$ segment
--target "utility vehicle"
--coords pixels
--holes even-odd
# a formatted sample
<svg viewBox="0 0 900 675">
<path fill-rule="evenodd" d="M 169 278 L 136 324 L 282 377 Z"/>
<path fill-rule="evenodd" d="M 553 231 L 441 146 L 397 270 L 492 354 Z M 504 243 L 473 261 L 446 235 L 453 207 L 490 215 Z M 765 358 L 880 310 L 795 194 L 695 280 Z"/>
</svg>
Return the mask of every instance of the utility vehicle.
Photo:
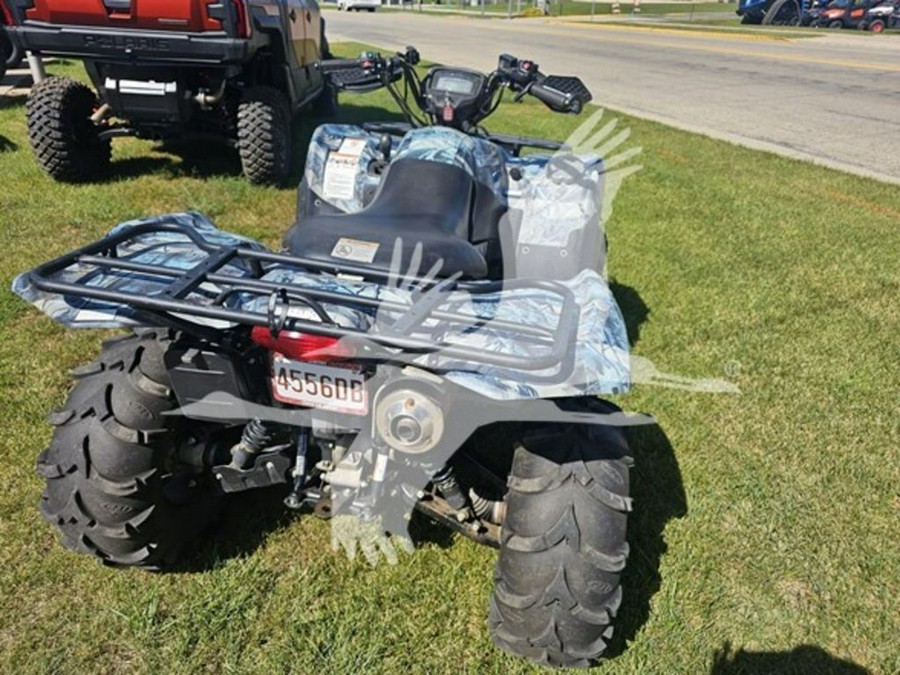
<svg viewBox="0 0 900 675">
<path fill-rule="evenodd" d="M 36 466 L 47 482 L 41 511 L 61 531 L 64 545 L 110 565 L 161 568 L 174 564 L 185 548 L 201 540 L 228 494 L 285 485 L 285 505 L 331 519 L 338 540 L 374 556 L 379 545 L 390 558 L 389 534 L 405 537 L 414 510 L 500 552 L 488 614 L 492 638 L 502 649 L 555 666 L 587 666 L 604 653 L 622 597 L 620 575 L 626 563 L 630 454 L 621 426 L 631 419 L 597 396 L 623 393 L 630 385 L 628 340 L 622 315 L 601 273 L 606 250 L 600 219 L 605 169 L 602 157 L 577 155 L 560 143 L 487 132 L 482 123 L 498 108 L 504 91 L 535 97 L 559 113 L 579 113 L 592 96 L 578 78 L 546 76 L 535 63 L 505 55 L 491 74 L 438 65 L 420 78 L 413 48 L 391 57 L 374 54 L 321 66 L 338 88 L 363 91 L 387 86 L 408 121 L 320 127 L 311 142 L 296 221 L 281 253 L 220 229 L 196 212 L 123 223 L 102 239 L 24 273 L 14 281 L 15 292 L 70 328 L 130 327 L 134 332 L 106 343 L 96 360 L 75 372 L 76 383 L 66 403 L 49 417 L 55 433 Z"/>
<path fill-rule="evenodd" d="M 888 29 L 900 27 L 900 1 L 896 0 L 888 0 L 877 5 L 871 8 L 866 15 L 865 24 L 866 29 L 875 33 L 881 33 Z"/>
<path fill-rule="evenodd" d="M 225 141 L 237 147 L 245 176 L 255 183 L 283 183 L 290 169 L 292 120 L 305 106 L 314 105 L 321 114 L 333 113 L 337 98 L 315 65 L 328 54 L 323 22 L 316 0 L 242 0 L 166 2 L 162 0 L 8 0 L 9 33 L 18 47 L 38 54 L 83 60 L 94 89 L 67 77 L 51 77 L 34 86 L 27 103 L 28 133 L 39 164 L 55 179 L 66 181 L 93 180 L 110 166 L 110 140 L 123 135 L 162 140 L 194 135 Z"/>
<path fill-rule="evenodd" d="M 823 9 L 818 17 L 811 25 L 815 27 L 826 27 L 831 29 L 854 28 L 864 27 L 867 14 L 870 8 L 877 3 L 877 0 L 834 0 Z"/>
<path fill-rule="evenodd" d="M 744 24 L 781 25 L 796 26 L 802 23 L 804 17 L 813 4 L 810 0 L 739 0 L 737 14 L 741 17 Z"/>
</svg>

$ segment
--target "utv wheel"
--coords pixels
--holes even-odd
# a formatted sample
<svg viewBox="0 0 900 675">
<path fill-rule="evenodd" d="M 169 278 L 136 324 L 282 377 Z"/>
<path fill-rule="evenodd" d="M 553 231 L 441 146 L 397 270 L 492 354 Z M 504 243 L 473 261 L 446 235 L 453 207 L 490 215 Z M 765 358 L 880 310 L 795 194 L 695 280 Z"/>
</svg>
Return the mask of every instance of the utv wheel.
<svg viewBox="0 0 900 675">
<path fill-rule="evenodd" d="M 254 184 L 279 184 L 285 181 L 290 170 L 291 116 L 289 104 L 285 96 L 277 89 L 267 86 L 258 86 L 246 90 L 239 105 L 237 124 L 238 146 L 244 174 Z"/>
<path fill-rule="evenodd" d="M 828 28 L 831 29 L 842 29 L 843 25 L 842 21 L 838 20 L 834 20 L 828 24 Z"/>
<path fill-rule="evenodd" d="M 801 12 L 800 6 L 796 0 L 777 0 L 766 13 L 762 21 L 762 25 L 779 25 L 794 26 L 799 25 Z"/>
<path fill-rule="evenodd" d="M 39 165 L 54 179 L 67 182 L 77 182 L 95 179 L 109 168 L 111 151 L 110 141 L 98 139 L 99 129 L 90 119 L 99 102 L 93 91 L 83 84 L 66 77 L 50 77 L 35 85 L 30 92 L 26 106 L 28 136 Z"/>
<path fill-rule="evenodd" d="M 63 408 L 51 414 L 49 421 L 56 427 L 49 447 L 38 457 L 37 470 L 47 481 L 40 508 L 45 518 L 60 530 L 63 544 L 71 550 L 92 555 L 108 565 L 161 569 L 174 563 L 185 548 L 196 541 L 215 517 L 219 501 L 207 479 L 195 476 L 177 458 L 186 430 L 181 417 L 165 415 L 177 406 L 169 388 L 163 356 L 168 339 L 149 332 L 140 336 L 131 335 L 105 343 L 99 359 L 75 372 L 77 382 Z"/>
<path fill-rule="evenodd" d="M 869 30 L 874 33 L 879 34 L 884 32 L 885 28 L 885 22 L 879 19 L 875 19 L 868 27 L 868 31 Z"/>
<path fill-rule="evenodd" d="M 542 664 L 563 667 L 590 666 L 603 653 L 612 634 L 612 622 L 622 599 L 620 578 L 629 550 L 625 538 L 627 514 L 631 506 L 629 495 L 629 459 L 626 439 L 619 428 L 595 426 L 573 428 L 527 439 L 515 451 L 507 498 L 507 516 L 502 528 L 502 542 L 495 577 L 495 586 L 490 603 L 489 620 L 493 642 L 503 649 Z"/>
</svg>

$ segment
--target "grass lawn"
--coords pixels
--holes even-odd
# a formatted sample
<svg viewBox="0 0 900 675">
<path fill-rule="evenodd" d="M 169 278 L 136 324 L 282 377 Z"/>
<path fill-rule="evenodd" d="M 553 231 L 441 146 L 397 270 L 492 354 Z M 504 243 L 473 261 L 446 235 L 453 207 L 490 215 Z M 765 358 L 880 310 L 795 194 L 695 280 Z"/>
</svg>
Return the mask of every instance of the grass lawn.
<svg viewBox="0 0 900 675">
<path fill-rule="evenodd" d="M 745 149 L 620 115 L 643 150 L 643 171 L 625 181 L 609 225 L 611 278 L 626 314 L 635 351 L 667 372 L 702 377 L 732 377 L 742 395 L 712 395 L 641 386 L 618 403 L 656 416 L 660 428 L 633 434 L 636 511 L 628 529 L 632 550 L 617 638 L 605 674 L 846 673 L 900 673 L 900 537 L 900 424 L 898 420 L 900 192 L 892 186 Z M 179 574 L 112 571 L 62 549 L 36 509 L 42 487 L 33 463 L 51 433 L 43 418 L 65 398 L 69 369 L 93 358 L 103 334 L 65 331 L 7 291 L 14 274 L 99 236 L 121 220 L 163 212 L 197 208 L 223 227 L 276 244 L 293 218 L 295 191 L 248 186 L 230 152 L 196 144 L 183 159 L 144 141 L 115 142 L 115 179 L 82 187 L 56 184 L 42 174 L 30 154 L 24 126 L 24 100 L 13 98 L 0 106 L 0 414 L 5 423 L 0 456 L 0 672 L 72 672 L 517 673 L 537 670 L 492 648 L 484 625 L 495 552 L 432 528 L 422 528 L 417 551 L 396 567 L 369 568 L 330 551 L 328 523 L 282 513 L 279 494 L 248 495 L 233 501 L 221 526 Z M 503 108 L 488 127 L 563 139 L 580 121 L 525 104 Z M 369 119 L 392 107 L 384 94 L 345 97 L 345 119 Z M 55 64 L 51 72 L 81 74 L 80 65 Z"/>
</svg>

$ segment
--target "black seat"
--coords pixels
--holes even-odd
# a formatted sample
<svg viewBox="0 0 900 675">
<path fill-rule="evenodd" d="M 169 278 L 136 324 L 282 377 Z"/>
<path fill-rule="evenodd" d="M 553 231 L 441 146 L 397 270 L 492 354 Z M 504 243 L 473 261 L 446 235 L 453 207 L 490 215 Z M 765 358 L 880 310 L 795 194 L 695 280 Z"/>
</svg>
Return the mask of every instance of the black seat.
<svg viewBox="0 0 900 675">
<path fill-rule="evenodd" d="M 438 261 L 443 262 L 438 276 L 445 277 L 459 273 L 468 278 L 483 278 L 488 275 L 489 267 L 485 254 L 490 247 L 486 241 L 479 243 L 478 238 L 494 239 L 502 208 L 496 200 L 485 199 L 482 195 L 488 188 L 480 188 L 466 170 L 460 167 L 427 160 L 400 158 L 388 166 L 379 191 L 369 206 L 354 214 L 315 215 L 297 223 L 284 239 L 288 250 L 295 255 L 336 263 L 344 260 L 380 271 L 390 271 L 396 239 L 402 239 L 402 273 L 406 273 L 416 245 L 422 244 L 422 262 L 418 274 L 424 274 Z M 481 215 L 472 216 L 475 204 Z M 483 224 L 489 220 L 493 221 L 492 227 Z"/>
</svg>

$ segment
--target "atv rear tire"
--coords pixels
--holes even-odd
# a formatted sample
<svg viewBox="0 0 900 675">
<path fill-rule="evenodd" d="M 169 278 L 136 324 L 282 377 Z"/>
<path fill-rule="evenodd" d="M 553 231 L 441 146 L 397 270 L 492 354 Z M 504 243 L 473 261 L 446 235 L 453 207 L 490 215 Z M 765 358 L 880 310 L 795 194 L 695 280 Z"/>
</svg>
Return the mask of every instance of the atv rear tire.
<svg viewBox="0 0 900 675">
<path fill-rule="evenodd" d="M 185 433 L 183 418 L 166 414 L 177 406 L 169 387 L 163 356 L 170 336 L 147 331 L 141 335 L 132 335 L 106 342 L 98 359 L 75 372 L 77 382 L 63 408 L 51 414 L 49 421 L 56 427 L 49 447 L 38 457 L 37 470 L 47 481 L 40 508 L 45 518 L 59 528 L 66 548 L 97 557 L 106 565 L 160 569 L 174 564 L 186 547 L 194 543 L 210 525 L 218 511 L 219 499 L 208 480 L 196 476 L 176 458 Z"/>
<path fill-rule="evenodd" d="M 80 182 L 94 179 L 106 172 L 110 164 L 111 150 L 110 141 L 98 139 L 99 128 L 89 119 L 99 104 L 97 97 L 86 85 L 66 77 L 50 77 L 35 85 L 30 92 L 26 105 L 26 114 L 29 139 L 39 164 L 52 178 L 65 182 Z"/>
<path fill-rule="evenodd" d="M 267 86 L 259 86 L 246 89 L 238 108 L 237 125 L 238 145 L 243 171 L 249 181 L 256 184 L 281 184 L 287 179 L 290 170 L 291 148 L 291 112 L 287 98 L 277 89 Z"/>
<path fill-rule="evenodd" d="M 593 664 L 606 648 L 613 629 L 611 624 L 623 597 L 619 579 L 629 553 L 625 537 L 627 514 L 631 507 L 629 495 L 629 467 L 631 463 L 625 438 L 619 428 L 600 426 L 580 427 L 525 439 L 515 452 L 506 501 L 508 512 L 502 529 L 501 548 L 495 574 L 495 587 L 490 601 L 489 620 L 492 640 L 504 650 L 542 664 L 560 667 L 584 667 Z"/>
</svg>

